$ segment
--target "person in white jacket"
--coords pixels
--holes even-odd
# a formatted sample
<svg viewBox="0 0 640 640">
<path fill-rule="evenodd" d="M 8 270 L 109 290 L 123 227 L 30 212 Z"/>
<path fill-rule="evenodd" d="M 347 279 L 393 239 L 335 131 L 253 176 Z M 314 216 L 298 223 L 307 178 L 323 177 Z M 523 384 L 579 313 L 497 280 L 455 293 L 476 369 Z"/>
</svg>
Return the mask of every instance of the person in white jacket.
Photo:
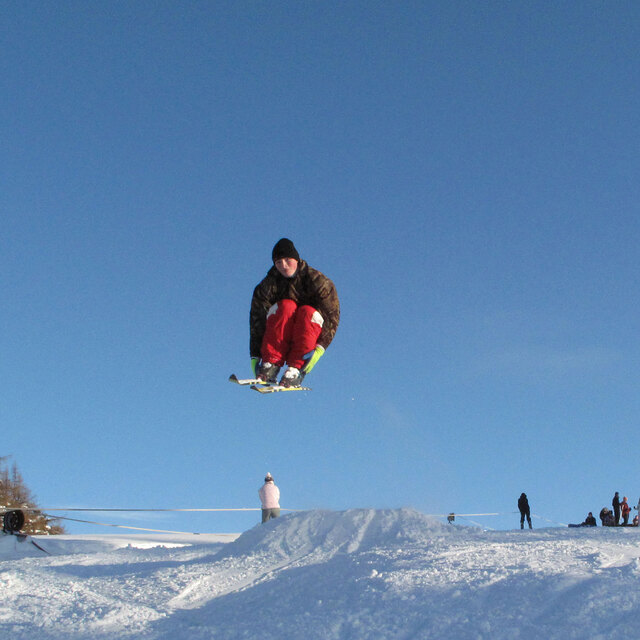
<svg viewBox="0 0 640 640">
<path fill-rule="evenodd" d="M 273 478 L 269 472 L 266 473 L 264 485 L 258 491 L 262 506 L 262 524 L 273 518 L 280 516 L 280 507 L 279 503 L 280 493 L 279 488 L 276 486 Z"/>
</svg>

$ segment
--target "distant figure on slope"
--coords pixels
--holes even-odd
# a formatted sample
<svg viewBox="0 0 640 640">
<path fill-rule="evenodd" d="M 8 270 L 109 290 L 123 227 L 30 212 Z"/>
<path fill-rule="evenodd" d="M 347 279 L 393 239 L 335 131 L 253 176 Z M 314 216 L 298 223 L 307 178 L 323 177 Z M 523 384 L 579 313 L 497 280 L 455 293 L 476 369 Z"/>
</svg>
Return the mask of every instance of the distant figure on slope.
<svg viewBox="0 0 640 640">
<path fill-rule="evenodd" d="M 279 488 L 276 486 L 273 478 L 269 472 L 267 472 L 263 486 L 258 491 L 262 507 L 262 524 L 273 518 L 279 517 L 280 513 L 280 507 L 279 503 L 280 493 Z"/>
<path fill-rule="evenodd" d="M 620 503 L 620 508 L 623 521 L 623 526 L 628 526 L 630 513 L 631 509 L 630 505 L 628 504 L 628 500 L 626 496 L 624 496 L 621 505 Z"/>
<path fill-rule="evenodd" d="M 603 507 L 599 515 L 603 526 L 615 526 L 614 518 L 612 512 L 607 507 Z"/>
<path fill-rule="evenodd" d="M 331 280 L 301 259 L 292 241 L 282 237 L 272 249 L 272 266 L 265 277 L 254 289 L 250 314 L 250 348 L 251 364 L 254 377 L 269 382 L 275 382 L 281 367 L 286 363 L 288 367 L 279 383 L 286 387 L 300 386 L 305 375 L 310 373 L 335 336 L 340 317 L 339 302 L 335 286 Z"/>
<path fill-rule="evenodd" d="M 586 517 L 585 521 L 580 524 L 569 524 L 568 527 L 596 527 L 597 525 L 596 519 L 590 511 Z"/>
<path fill-rule="evenodd" d="M 529 529 L 532 529 L 532 523 L 530 513 L 530 508 L 526 494 L 522 493 L 518 500 L 518 508 L 520 512 L 520 526 L 522 530 L 524 527 L 524 521 L 526 517 L 528 523 Z"/>
<path fill-rule="evenodd" d="M 615 526 L 618 526 L 620 521 L 620 505 L 619 492 L 616 491 L 614 497 L 612 501 L 613 511 L 614 522 Z"/>
</svg>

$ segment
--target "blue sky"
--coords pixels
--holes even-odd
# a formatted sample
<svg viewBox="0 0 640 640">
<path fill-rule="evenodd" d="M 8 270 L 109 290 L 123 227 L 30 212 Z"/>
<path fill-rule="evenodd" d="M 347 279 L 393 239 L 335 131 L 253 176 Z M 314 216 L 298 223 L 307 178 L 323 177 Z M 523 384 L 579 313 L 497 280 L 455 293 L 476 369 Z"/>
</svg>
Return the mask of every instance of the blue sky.
<svg viewBox="0 0 640 640">
<path fill-rule="evenodd" d="M 115 2 L 2 3 L 0 218 L 2 453 L 13 457 L 41 506 L 255 508 L 263 474 L 271 470 L 281 489 L 283 508 L 412 507 L 427 513 L 510 512 L 522 490 L 528 493 L 533 512 L 555 522 L 578 521 L 609 503 L 615 489 L 638 502 L 638 294 L 640 102 L 640 9 L 636 3 L 384 2 Z M 249 374 L 248 313 L 252 290 L 270 267 L 271 247 L 282 235 L 293 239 L 302 257 L 336 282 L 343 315 L 336 338 L 308 380 L 313 392 L 264 396 L 226 383 L 229 373 Z M 89 519 L 177 530 L 241 531 L 255 524 L 256 513 L 188 515 L 85 514 Z M 517 516 L 482 520 L 491 527 L 515 527 Z M 97 530 L 70 523 L 73 532 Z"/>
</svg>

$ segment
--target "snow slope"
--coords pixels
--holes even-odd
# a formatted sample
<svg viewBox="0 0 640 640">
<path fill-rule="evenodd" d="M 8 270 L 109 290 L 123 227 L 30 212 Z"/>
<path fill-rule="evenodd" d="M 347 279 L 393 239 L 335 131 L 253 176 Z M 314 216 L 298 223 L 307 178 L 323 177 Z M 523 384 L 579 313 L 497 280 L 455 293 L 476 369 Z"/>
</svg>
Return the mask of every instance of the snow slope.
<svg viewBox="0 0 640 640">
<path fill-rule="evenodd" d="M 551 529 L 499 532 L 443 524 L 412 510 L 352 510 L 344 512 L 316 511 L 289 515 L 256 527 L 240 536 L 65 536 L 35 539 L 50 555 L 5 536 L 0 542 L 0 630 L 13 639 L 78 638 L 273 638 L 284 639 L 527 638 L 620 638 L 635 635 L 640 607 L 640 529 Z"/>
</svg>

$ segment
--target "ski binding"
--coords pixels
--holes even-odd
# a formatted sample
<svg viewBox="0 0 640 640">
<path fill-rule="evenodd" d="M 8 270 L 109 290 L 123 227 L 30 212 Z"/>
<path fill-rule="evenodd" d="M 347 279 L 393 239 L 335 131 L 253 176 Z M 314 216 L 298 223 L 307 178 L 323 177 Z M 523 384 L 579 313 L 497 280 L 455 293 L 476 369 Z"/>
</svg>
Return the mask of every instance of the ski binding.
<svg viewBox="0 0 640 640">
<path fill-rule="evenodd" d="M 239 379 L 235 374 L 231 374 L 229 378 L 230 382 L 243 386 L 250 386 L 250 388 L 264 394 L 267 393 L 283 392 L 288 391 L 310 391 L 312 388 L 299 386 L 285 387 L 276 383 L 270 383 L 257 379 Z"/>
</svg>

